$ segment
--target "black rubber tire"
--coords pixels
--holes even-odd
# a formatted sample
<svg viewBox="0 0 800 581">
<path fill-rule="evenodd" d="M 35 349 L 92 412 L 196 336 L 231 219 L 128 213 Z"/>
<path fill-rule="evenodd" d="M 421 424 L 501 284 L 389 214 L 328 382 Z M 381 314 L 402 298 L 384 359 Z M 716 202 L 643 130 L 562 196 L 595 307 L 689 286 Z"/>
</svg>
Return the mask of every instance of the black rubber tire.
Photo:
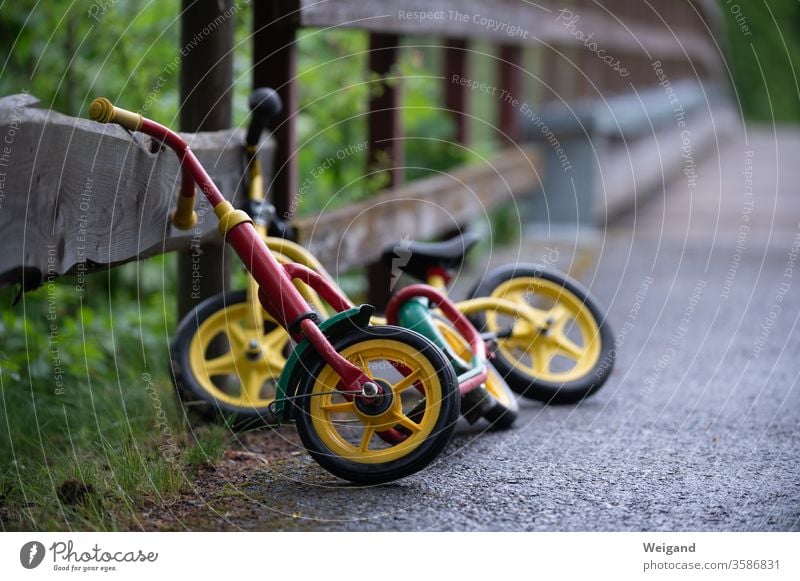
<svg viewBox="0 0 800 581">
<path fill-rule="evenodd" d="M 516 395 L 498 370 L 491 363 L 487 365 L 489 374 L 495 374 L 495 385 L 503 389 L 508 403 L 507 405 L 500 401 L 490 393 L 493 399 L 493 405 L 485 412 L 483 416 L 491 425 L 494 430 L 507 430 L 511 428 L 518 417 L 519 413 L 519 404 Z"/>
<path fill-rule="evenodd" d="M 435 425 L 430 436 L 405 456 L 388 462 L 367 464 L 345 459 L 331 451 L 320 438 L 312 422 L 310 411 L 310 397 L 300 397 L 296 400 L 295 417 L 298 432 L 304 445 L 310 454 L 321 466 L 334 475 L 357 484 L 366 485 L 380 484 L 401 479 L 422 470 L 438 457 L 450 441 L 459 418 L 460 402 L 457 379 L 454 370 L 441 351 L 422 335 L 403 328 L 391 326 L 377 326 L 366 329 L 356 329 L 333 342 L 334 349 L 341 351 L 360 342 L 379 338 L 395 340 L 409 345 L 418 351 L 420 357 L 426 358 L 436 371 L 442 392 L 442 399 Z M 315 382 L 327 363 L 317 358 L 302 371 L 297 383 L 299 396 L 307 395 L 312 392 Z"/>
<path fill-rule="evenodd" d="M 237 406 L 218 400 L 200 384 L 192 371 L 190 363 L 190 343 L 204 321 L 218 311 L 247 301 L 247 292 L 242 290 L 226 293 L 220 293 L 205 300 L 186 315 L 179 324 L 170 347 L 171 367 L 173 383 L 185 414 L 190 420 L 196 417 L 203 422 L 218 421 L 238 428 L 253 427 L 277 423 L 276 418 L 268 407 L 251 407 Z"/>
<path fill-rule="evenodd" d="M 597 300 L 580 284 L 563 273 L 544 267 L 528 264 L 502 266 L 492 270 L 469 293 L 469 298 L 488 297 L 500 285 L 509 280 L 521 277 L 540 278 L 556 283 L 583 303 L 594 319 L 599 328 L 600 352 L 597 362 L 591 371 L 579 379 L 558 383 L 542 380 L 521 371 L 498 351 L 492 362 L 505 378 L 512 389 L 525 397 L 550 404 L 575 404 L 595 393 L 607 380 L 613 368 L 616 354 L 613 333 Z M 481 332 L 486 331 L 486 319 L 484 313 L 476 313 L 469 318 Z"/>
</svg>

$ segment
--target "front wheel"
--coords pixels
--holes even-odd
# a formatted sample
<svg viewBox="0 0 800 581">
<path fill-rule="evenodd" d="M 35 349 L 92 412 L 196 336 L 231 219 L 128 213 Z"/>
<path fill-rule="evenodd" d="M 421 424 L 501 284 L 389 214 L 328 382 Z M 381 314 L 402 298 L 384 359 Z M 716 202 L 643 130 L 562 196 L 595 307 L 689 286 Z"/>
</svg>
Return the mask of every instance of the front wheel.
<svg viewBox="0 0 800 581">
<path fill-rule="evenodd" d="M 487 362 L 487 377 L 483 386 L 491 399 L 486 409 L 483 413 L 483 418 L 488 421 L 493 428 L 499 430 L 506 430 L 512 427 L 519 414 L 519 405 L 516 397 L 503 377 L 493 365 Z M 434 315 L 434 320 L 438 330 L 463 367 L 468 367 L 472 356 L 470 346 L 458 331 L 444 319 Z"/>
<path fill-rule="evenodd" d="M 498 430 L 506 430 L 511 428 L 518 417 L 519 411 L 519 405 L 514 393 L 510 390 L 508 385 L 493 364 L 487 364 L 488 375 L 485 384 L 485 388 L 494 400 L 492 407 L 487 410 L 484 414 L 484 418 L 490 423 L 492 427 Z"/>
<path fill-rule="evenodd" d="M 340 379 L 331 366 L 321 360 L 306 364 L 298 383 L 296 406 L 294 414 L 299 434 L 307 450 L 321 466 L 336 476 L 360 484 L 379 484 L 399 479 L 423 469 L 439 455 L 450 440 L 458 421 L 460 400 L 455 372 L 440 350 L 418 333 L 393 326 L 380 326 L 355 330 L 333 342 L 333 346 L 342 356 L 362 369 L 382 390 L 382 395 L 368 402 L 337 389 Z"/>
<path fill-rule="evenodd" d="M 534 310 L 540 323 L 490 310 L 477 313 L 471 317 L 477 328 L 497 335 L 497 349 L 494 364 L 515 391 L 527 397 L 548 403 L 561 404 L 576 403 L 596 392 L 608 378 L 615 360 L 612 331 L 597 301 L 578 283 L 562 273 L 533 265 L 508 265 L 491 271 L 470 293 L 470 298 L 483 297 L 497 298 L 528 305 Z"/>
</svg>

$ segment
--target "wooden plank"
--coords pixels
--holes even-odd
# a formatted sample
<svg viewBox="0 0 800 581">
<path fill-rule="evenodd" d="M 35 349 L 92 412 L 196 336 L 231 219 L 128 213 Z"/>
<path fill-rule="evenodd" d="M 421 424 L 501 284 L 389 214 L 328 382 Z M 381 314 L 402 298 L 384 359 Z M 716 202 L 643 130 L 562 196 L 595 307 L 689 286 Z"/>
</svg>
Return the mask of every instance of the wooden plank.
<svg viewBox="0 0 800 581">
<path fill-rule="evenodd" d="M 585 40 L 576 35 L 576 30 L 594 34 L 593 39 L 610 54 L 638 53 L 648 51 L 653 59 L 686 59 L 684 50 L 694 59 L 698 59 L 713 69 L 721 69 L 720 57 L 708 38 L 690 29 L 672 30 L 645 22 L 627 23 L 627 28 L 599 8 L 573 10 L 581 19 L 570 28 L 560 13 L 563 4 L 549 0 L 527 2 L 516 0 L 494 0 L 490 5 L 484 0 L 383 0 L 379 3 L 371 3 L 360 0 L 341 0 L 322 2 L 318 0 L 300 0 L 300 26 L 356 28 L 379 32 L 407 35 L 439 35 L 452 38 L 482 39 L 505 44 L 528 45 L 538 43 L 584 46 Z"/>
<path fill-rule="evenodd" d="M 417 180 L 403 187 L 383 192 L 375 197 L 351 206 L 299 221 L 297 225 L 301 241 L 334 273 L 377 260 L 385 246 L 405 237 L 427 239 L 435 237 L 456 224 L 462 224 L 484 214 L 486 210 L 502 202 L 533 193 L 539 186 L 540 162 L 534 146 L 506 149 L 483 163 L 457 168 L 443 175 Z"/>
<path fill-rule="evenodd" d="M 141 134 L 131 134 L 117 126 L 100 124 L 36 108 L 37 100 L 29 95 L 17 95 L 0 99 L 0 132 L 6 140 L 0 147 L 0 230 L 3 234 L 3 250 L 0 254 L 0 286 L 24 281 L 26 288 L 35 288 L 46 279 L 70 272 L 79 274 L 176 250 L 187 250 L 191 245 L 219 239 L 216 218 L 203 198 L 196 208 L 201 217 L 196 229 L 188 231 L 176 230 L 169 222 L 180 182 L 177 160 L 170 150 L 153 153 L 154 141 Z M 226 197 L 232 200 L 239 189 L 244 167 L 241 152 L 242 130 L 224 131 L 183 135 Z M 264 157 L 271 156 L 274 143 L 270 141 L 264 145 Z"/>
<path fill-rule="evenodd" d="M 181 232 L 168 223 L 179 184 L 178 162 L 170 151 L 153 152 L 154 142 L 141 134 L 132 135 L 117 126 L 104 125 L 35 108 L 36 99 L 23 95 L 0 99 L 0 132 L 12 140 L 7 150 L 0 149 L 0 230 L 4 235 L 4 252 L 0 254 L 0 286 L 22 281 L 28 289 L 66 273 L 81 274 L 171 251 L 188 249 L 192 245 L 219 238 L 217 222 L 204 200 L 196 207 L 202 216 L 196 230 Z M 499 202 L 532 192 L 538 185 L 539 160 L 532 147 L 504 151 L 484 163 L 455 169 L 446 175 L 419 180 L 356 205 L 298 222 L 301 239 L 334 271 L 375 262 L 383 246 L 403 236 L 433 238 L 455 223 L 465 223 Z M 240 145 L 244 136 L 238 129 L 184 136 L 229 200 L 239 188 L 243 167 Z M 262 149 L 267 168 L 275 146 L 271 140 Z"/>
</svg>

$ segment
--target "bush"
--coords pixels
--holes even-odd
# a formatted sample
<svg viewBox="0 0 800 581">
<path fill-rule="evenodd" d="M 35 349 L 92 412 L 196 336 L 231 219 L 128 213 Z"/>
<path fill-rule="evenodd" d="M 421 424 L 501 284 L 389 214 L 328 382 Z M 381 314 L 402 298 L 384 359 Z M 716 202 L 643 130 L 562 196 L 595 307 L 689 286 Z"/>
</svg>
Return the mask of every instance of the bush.
<svg viewBox="0 0 800 581">
<path fill-rule="evenodd" d="M 797 84 L 800 73 L 800 4 L 793 0 L 777 0 L 772 2 L 756 5 L 743 2 L 739 4 L 724 2 L 721 9 L 725 16 L 729 45 L 728 55 L 737 94 L 746 118 L 750 120 L 771 122 L 800 121 L 800 89 Z M 746 24 L 749 30 L 743 30 L 741 24 Z"/>
</svg>

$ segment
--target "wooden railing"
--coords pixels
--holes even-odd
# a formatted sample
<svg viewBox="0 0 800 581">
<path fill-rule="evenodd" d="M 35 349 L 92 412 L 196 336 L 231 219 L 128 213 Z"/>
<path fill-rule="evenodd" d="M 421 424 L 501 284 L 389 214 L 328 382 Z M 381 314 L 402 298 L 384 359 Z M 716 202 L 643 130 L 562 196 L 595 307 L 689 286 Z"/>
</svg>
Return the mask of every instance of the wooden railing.
<svg viewBox="0 0 800 581">
<path fill-rule="evenodd" d="M 468 141 L 470 87 L 452 82 L 453 75 L 468 79 L 469 41 L 481 40 L 497 43 L 498 80 L 489 84 L 521 101 L 530 97 L 522 77 L 534 75 L 543 83 L 545 100 L 604 94 L 658 83 L 650 67 L 654 60 L 664 61 L 674 80 L 690 75 L 705 79 L 720 72 L 720 59 L 707 24 L 711 3 L 662 0 L 648 4 L 623 0 L 563 2 L 524 2 L 517 0 L 383 0 L 377 3 L 360 0 L 294 0 L 255 3 L 253 84 L 277 87 L 287 105 L 287 117 L 276 133 L 278 144 L 273 198 L 280 212 L 289 211 L 298 182 L 294 112 L 297 108 L 296 65 L 296 32 L 304 27 L 361 29 L 370 32 L 370 72 L 384 76 L 396 63 L 403 36 L 426 35 L 442 37 L 442 49 L 446 54 L 443 78 L 445 101 L 442 106 L 453 114 L 459 139 Z M 385 84 L 381 96 L 370 102 L 369 141 L 374 161 L 380 151 L 396 162 L 391 185 L 398 186 L 402 178 L 402 130 L 397 112 L 402 106 L 401 87 Z M 498 97 L 499 131 L 513 140 L 521 135 L 518 107 Z M 543 62 L 542 70 L 527 71 L 523 64 L 523 49 L 538 48 Z M 601 50 L 628 72 L 622 75 L 597 55 Z"/>
<path fill-rule="evenodd" d="M 67 273 L 80 277 L 93 271 L 172 251 L 198 248 L 207 241 L 219 239 L 216 218 L 204 199 L 198 202 L 198 223 L 192 230 L 182 231 L 172 226 L 168 218 L 175 205 L 180 176 L 176 157 L 142 134 L 131 134 L 116 125 L 104 125 L 38 108 L 38 101 L 30 95 L 21 94 L 0 99 L 0 126 L 6 154 L 0 154 L 0 230 L 3 240 L 0 255 L 0 287 L 21 282 L 24 289 L 31 289 Z M 242 151 L 243 131 L 230 130 L 185 135 L 195 153 L 228 198 L 242 200 L 241 185 L 245 165 Z M 268 142 L 263 155 L 269 157 L 274 143 Z"/>
<path fill-rule="evenodd" d="M 486 82 L 497 97 L 497 129 L 502 141 L 504 168 L 528 179 L 516 179 L 512 189 L 490 163 L 470 175 L 474 180 L 497 181 L 491 185 L 505 191 L 505 195 L 492 194 L 495 203 L 534 192 L 539 185 L 538 165 L 528 149 L 525 155 L 515 148 L 524 131 L 520 104 L 535 102 L 530 90 L 532 78 L 542 83 L 541 101 L 605 95 L 658 84 L 651 64 L 660 60 L 675 82 L 686 75 L 706 80 L 721 73 L 720 59 L 708 23 L 715 16 L 713 3 L 665 0 L 644 3 L 619 0 L 561 2 L 506 0 L 382 0 L 374 3 L 361 0 L 287 0 L 255 3 L 253 84 L 276 87 L 287 105 L 286 116 L 276 132 L 277 145 L 272 196 L 280 215 L 290 216 L 298 181 L 295 123 L 298 103 L 296 77 L 297 31 L 302 28 L 357 29 L 369 32 L 369 72 L 382 77 L 389 75 L 398 59 L 404 37 L 424 35 L 440 37 L 444 57 L 442 109 L 453 117 L 458 141 L 469 146 L 471 82 Z M 303 221 L 304 240 L 325 258 L 344 268 L 373 260 L 383 245 L 404 236 L 434 236 L 454 227 L 436 204 L 454 185 L 438 178 L 403 189 L 404 142 L 399 113 L 403 107 L 402 84 L 384 82 L 379 96 L 370 100 L 368 116 L 369 171 L 388 161 L 389 191 L 369 204 L 358 204 L 329 217 Z M 496 44 L 497 79 L 470 78 L 470 42 L 487 41 Z M 406 196 L 413 191 L 432 203 L 407 205 L 415 220 L 390 215 L 386 205 L 376 202 Z M 371 301 L 379 303 L 386 298 L 389 277 L 379 264 L 373 265 L 370 274 Z M 524 64 L 526 50 L 538 51 L 541 67 L 530 71 Z M 439 229 L 422 226 L 439 221 Z M 464 220 L 476 216 L 459 213 Z"/>
<path fill-rule="evenodd" d="M 442 112 L 452 116 L 456 129 L 455 140 L 470 146 L 471 88 L 457 79 L 488 83 L 497 88 L 497 133 L 501 138 L 501 151 L 490 159 L 437 176 L 405 184 L 403 167 L 402 84 L 385 82 L 368 104 L 369 170 L 387 171 L 390 186 L 371 200 L 299 222 L 301 238 L 333 271 L 373 263 L 383 245 L 406 236 L 432 238 L 467 222 L 493 205 L 532 193 L 539 187 L 541 164 L 534 148 L 520 143 L 525 123 L 520 104 L 536 107 L 550 101 L 599 97 L 658 85 L 653 63 L 660 60 L 672 83 L 688 77 L 704 81 L 722 76 L 713 1 L 654 0 L 649 3 L 612 0 L 562 2 L 506 0 L 330 0 L 280 0 L 254 3 L 253 85 L 276 87 L 285 103 L 285 114 L 273 135 L 275 172 L 271 184 L 271 196 L 280 214 L 290 215 L 298 185 L 296 114 L 298 107 L 296 69 L 298 29 L 312 27 L 325 29 L 354 28 L 369 33 L 369 70 L 382 78 L 392 73 L 405 37 L 424 35 L 442 39 Z M 11 251 L 0 257 L 0 284 L 22 280 L 25 273 L 34 281 L 71 271 L 88 260 L 92 267 L 105 267 L 194 244 L 193 238 L 167 225 L 178 169 L 168 155 L 150 153 L 141 138 L 130 139 L 122 130 L 105 129 L 42 111 L 29 114 L 30 148 L 14 146 L 15 171 L 26 174 L 16 181 L 21 190 L 13 194 L 35 201 L 33 205 L 5 203 L 0 209 L 0 228 Z M 223 187 L 235 195 L 241 170 L 231 132 L 198 135 L 195 146 Z M 78 257 L 75 233 L 86 176 L 94 176 L 93 209 L 91 228 L 96 234 L 92 247 Z M 470 78 L 471 42 L 487 41 L 495 45 L 496 79 Z M 371 266 L 372 300 L 378 303 L 385 297 L 389 275 Z M 41 155 L 42 147 L 68 168 L 58 173 Z M 7 101 L 5 116 L 0 117 L 0 130 L 8 131 L 11 115 Z M 47 260 L 51 245 L 60 257 L 55 268 Z M 204 224 L 199 237 L 210 237 L 211 227 Z M 114 230 L 108 239 L 100 234 L 107 228 Z M 66 210 L 65 199 L 78 207 Z M 25 235 L 18 226 L 27 223 Z"/>
</svg>

